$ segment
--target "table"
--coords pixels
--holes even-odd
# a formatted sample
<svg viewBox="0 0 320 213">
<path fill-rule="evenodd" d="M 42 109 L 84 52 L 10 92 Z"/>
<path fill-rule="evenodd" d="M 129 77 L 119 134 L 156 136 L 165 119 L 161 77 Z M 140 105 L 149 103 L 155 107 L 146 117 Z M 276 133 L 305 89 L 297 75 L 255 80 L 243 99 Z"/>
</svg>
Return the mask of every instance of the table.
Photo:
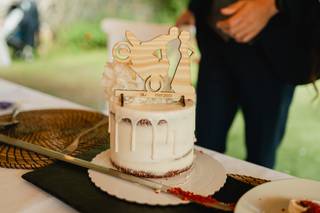
<svg viewBox="0 0 320 213">
<path fill-rule="evenodd" d="M 31 170 L 20 170 L 0 168 L 0 191 L 2 194 L 0 201 L 1 211 L 10 213 L 11 212 L 35 213 L 39 212 L 54 213 L 58 212 L 63 213 L 67 212 L 72 213 L 76 211 L 56 198 L 27 182 L 21 178 L 21 175 Z M 85 109 L 90 110 L 89 108 L 37 91 L 21 86 L 5 80 L 0 79 L 0 100 L 4 101 L 17 101 L 21 106 L 22 110 L 58 108 Z M 263 167 L 256 165 L 237 159 L 206 149 L 200 147 L 196 147 L 213 157 L 222 163 L 226 169 L 228 173 L 233 173 L 247 175 L 260 178 L 272 180 L 276 180 L 289 178 L 293 178 L 292 176 Z"/>
</svg>

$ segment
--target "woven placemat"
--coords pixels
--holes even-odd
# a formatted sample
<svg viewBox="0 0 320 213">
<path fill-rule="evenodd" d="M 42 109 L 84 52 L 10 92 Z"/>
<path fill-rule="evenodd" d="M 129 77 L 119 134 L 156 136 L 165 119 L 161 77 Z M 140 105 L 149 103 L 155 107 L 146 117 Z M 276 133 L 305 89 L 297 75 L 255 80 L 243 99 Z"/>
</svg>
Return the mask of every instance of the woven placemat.
<svg viewBox="0 0 320 213">
<path fill-rule="evenodd" d="M 83 131 L 93 126 L 103 119 L 107 117 L 101 113 L 81 110 L 63 109 L 53 110 L 38 110 L 21 112 L 17 117 L 19 124 L 13 127 L 0 130 L 0 133 L 51 149 L 57 151 L 61 151 L 67 146 Z M 30 169 L 41 168 L 55 161 L 47 157 L 28 151 L 4 144 L 0 142 L 0 167 L 22 169 Z M 79 147 L 72 155 L 77 155 L 94 147 L 99 146 L 106 142 L 108 137 L 107 130 L 107 123 L 80 138 Z M 9 115 L 0 116 L 0 121 L 6 121 L 11 118 Z"/>
<path fill-rule="evenodd" d="M 241 182 L 254 186 L 256 186 L 266 183 L 271 181 L 269 180 L 267 180 L 254 177 L 250 176 L 243 175 L 237 174 L 226 174 L 230 177 Z"/>
</svg>

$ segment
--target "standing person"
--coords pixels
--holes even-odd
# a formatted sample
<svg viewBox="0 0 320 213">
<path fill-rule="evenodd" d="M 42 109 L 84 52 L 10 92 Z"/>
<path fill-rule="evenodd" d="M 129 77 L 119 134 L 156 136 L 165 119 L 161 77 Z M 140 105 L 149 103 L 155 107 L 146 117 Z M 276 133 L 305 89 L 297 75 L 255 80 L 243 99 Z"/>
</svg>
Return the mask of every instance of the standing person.
<svg viewBox="0 0 320 213">
<path fill-rule="evenodd" d="M 36 49 L 38 40 L 39 28 L 40 23 L 39 20 L 39 15 L 36 3 L 34 0 L 22 0 L 14 4 L 13 3 L 9 9 L 8 14 L 6 19 L 9 25 L 13 25 L 8 27 L 12 29 L 12 32 L 8 35 L 6 39 L 9 46 L 13 48 L 14 56 L 28 60 L 33 59 L 34 51 Z"/>
<path fill-rule="evenodd" d="M 247 161 L 271 168 L 275 166 L 276 151 L 284 135 L 290 106 L 296 85 L 312 82 L 318 77 L 317 69 L 320 56 L 319 33 L 320 27 L 316 20 L 320 21 L 320 3 L 316 0 L 238 0 L 220 9 L 216 7 L 224 0 L 190 0 L 189 9 L 183 13 L 177 21 L 177 25 L 190 24 L 196 23 L 198 45 L 202 55 L 200 63 L 197 91 L 196 134 L 199 145 L 221 152 L 225 152 L 227 134 L 239 107 L 243 112 L 245 124 L 245 137 L 247 152 Z"/>
</svg>

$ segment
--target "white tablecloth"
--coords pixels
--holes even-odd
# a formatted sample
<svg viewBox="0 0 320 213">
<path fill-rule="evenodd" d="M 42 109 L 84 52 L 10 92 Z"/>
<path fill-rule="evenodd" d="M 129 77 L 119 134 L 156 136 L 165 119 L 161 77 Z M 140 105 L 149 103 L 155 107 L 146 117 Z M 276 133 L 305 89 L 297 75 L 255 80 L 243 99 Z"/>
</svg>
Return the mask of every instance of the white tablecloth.
<svg viewBox="0 0 320 213">
<path fill-rule="evenodd" d="M 75 210 L 52 196 L 22 179 L 20 176 L 30 170 L 20 170 L 0 168 L 0 191 L 1 195 L 0 204 L 1 212 L 44 213 L 42 212 L 51 213 L 77 212 Z M 14 101 L 19 103 L 23 110 L 37 109 L 60 108 L 89 109 L 80 105 L 45 94 L 7 81 L 0 79 L 0 101 Z M 229 173 L 233 173 L 247 175 L 260 178 L 272 180 L 276 180 L 288 178 L 292 178 L 292 176 L 269 169 L 227 156 L 204 148 L 197 147 L 221 162 Z"/>
</svg>

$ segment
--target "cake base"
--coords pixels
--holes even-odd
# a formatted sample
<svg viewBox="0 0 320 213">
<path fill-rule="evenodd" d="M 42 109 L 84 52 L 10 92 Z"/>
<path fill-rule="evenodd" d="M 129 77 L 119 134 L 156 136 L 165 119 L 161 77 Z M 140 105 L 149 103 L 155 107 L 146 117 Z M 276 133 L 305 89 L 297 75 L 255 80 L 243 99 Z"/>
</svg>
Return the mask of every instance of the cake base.
<svg viewBox="0 0 320 213">
<path fill-rule="evenodd" d="M 221 163 L 208 155 L 202 152 L 195 150 L 195 158 L 192 167 L 187 171 L 173 177 L 152 179 L 152 181 L 173 187 L 180 187 L 186 191 L 190 191 L 203 196 L 207 196 L 213 194 L 217 191 L 224 185 L 226 178 L 226 172 Z M 155 193 L 155 191 L 149 188 L 111 176 L 89 169 L 88 171 L 90 179 L 94 184 L 104 192 L 105 192 L 120 199 L 141 204 L 166 206 L 167 205 L 175 205 L 189 203 L 186 201 L 167 193 Z M 91 162 L 108 168 L 115 169 L 110 160 L 110 149 L 97 155 Z"/>
<path fill-rule="evenodd" d="M 169 171 L 166 173 L 162 175 L 158 175 L 150 173 L 143 171 L 137 171 L 130 169 L 122 167 L 118 165 L 113 161 L 110 159 L 111 164 L 117 169 L 122 172 L 128 174 L 139 177 L 150 178 L 163 178 L 172 177 L 177 175 L 188 170 L 192 167 L 192 164 L 189 166 L 183 169 L 177 170 Z"/>
</svg>

